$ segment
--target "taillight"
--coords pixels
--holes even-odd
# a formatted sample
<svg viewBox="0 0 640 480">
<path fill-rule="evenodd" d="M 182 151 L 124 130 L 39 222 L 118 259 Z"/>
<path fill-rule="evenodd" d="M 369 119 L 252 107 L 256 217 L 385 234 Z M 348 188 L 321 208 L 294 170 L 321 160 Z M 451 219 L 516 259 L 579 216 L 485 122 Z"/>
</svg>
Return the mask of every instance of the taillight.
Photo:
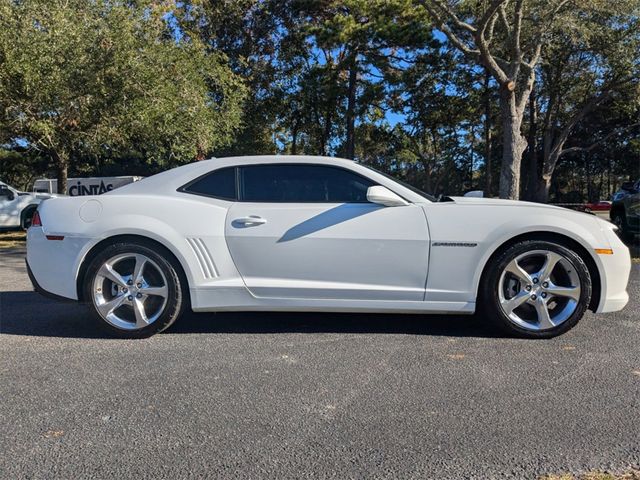
<svg viewBox="0 0 640 480">
<path fill-rule="evenodd" d="M 36 226 L 40 227 L 42 226 L 42 222 L 38 211 L 36 210 L 33 215 L 32 218 L 31 222 L 31 226 L 36 227 Z"/>
</svg>

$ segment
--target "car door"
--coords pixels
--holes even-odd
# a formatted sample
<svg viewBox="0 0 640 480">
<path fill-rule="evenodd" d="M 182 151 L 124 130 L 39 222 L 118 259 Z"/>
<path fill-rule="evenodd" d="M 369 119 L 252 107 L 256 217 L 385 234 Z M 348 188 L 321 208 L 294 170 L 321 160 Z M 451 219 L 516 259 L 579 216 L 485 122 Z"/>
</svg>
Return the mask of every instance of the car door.
<svg viewBox="0 0 640 480">
<path fill-rule="evenodd" d="M 416 205 L 386 207 L 366 201 L 366 192 L 375 182 L 355 172 L 336 166 L 305 164 L 244 165 L 238 168 L 239 201 L 233 204 L 227 214 L 225 234 L 231 255 L 248 289 L 257 297 L 362 300 L 423 301 L 428 265 L 428 229 L 422 209 Z"/>
</svg>

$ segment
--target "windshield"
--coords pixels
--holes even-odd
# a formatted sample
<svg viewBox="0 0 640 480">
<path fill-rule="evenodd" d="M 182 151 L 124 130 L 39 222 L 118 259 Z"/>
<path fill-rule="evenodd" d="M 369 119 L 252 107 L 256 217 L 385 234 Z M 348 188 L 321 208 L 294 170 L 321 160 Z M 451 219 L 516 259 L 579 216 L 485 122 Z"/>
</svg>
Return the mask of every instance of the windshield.
<svg viewBox="0 0 640 480">
<path fill-rule="evenodd" d="M 392 176 L 386 173 L 376 169 L 368 165 L 360 164 L 364 167 L 390 179 L 408 189 L 419 195 L 432 202 L 437 202 L 437 198 L 415 187 Z"/>
</svg>

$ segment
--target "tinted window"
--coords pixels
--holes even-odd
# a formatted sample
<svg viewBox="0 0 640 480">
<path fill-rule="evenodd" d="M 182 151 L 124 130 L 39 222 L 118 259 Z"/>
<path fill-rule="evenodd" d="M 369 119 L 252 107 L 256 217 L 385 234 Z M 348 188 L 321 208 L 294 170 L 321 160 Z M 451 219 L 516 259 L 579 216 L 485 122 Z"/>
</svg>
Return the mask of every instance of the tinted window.
<svg viewBox="0 0 640 480">
<path fill-rule="evenodd" d="M 255 202 L 291 202 L 360 203 L 367 202 L 366 195 L 368 187 L 376 184 L 372 181 L 355 173 L 340 168 L 316 165 L 256 165 L 241 168 L 242 201 Z"/>
<path fill-rule="evenodd" d="M 236 200 L 236 184 L 235 167 L 229 167 L 216 170 L 196 180 L 182 188 L 182 191 L 228 200 Z"/>
</svg>

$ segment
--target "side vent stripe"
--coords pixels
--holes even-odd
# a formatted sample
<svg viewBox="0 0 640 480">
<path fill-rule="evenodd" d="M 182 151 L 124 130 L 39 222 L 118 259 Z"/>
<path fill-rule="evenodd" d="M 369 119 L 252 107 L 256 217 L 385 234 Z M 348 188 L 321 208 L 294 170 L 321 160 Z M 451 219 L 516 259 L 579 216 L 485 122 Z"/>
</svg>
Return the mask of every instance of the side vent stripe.
<svg viewBox="0 0 640 480">
<path fill-rule="evenodd" d="M 219 275 L 216 268 L 215 264 L 209 251 L 206 245 L 203 240 L 198 238 L 199 239 L 193 239 L 200 245 L 200 250 L 203 256 L 205 262 L 207 266 L 213 277 L 218 277 Z"/>
<path fill-rule="evenodd" d="M 199 238 L 188 238 L 186 239 L 197 259 L 204 277 L 208 279 L 218 277 L 218 273 L 216 269 L 210 253 L 204 242 Z"/>
<path fill-rule="evenodd" d="M 189 245 L 194 253 L 197 259 L 203 275 L 206 278 L 210 278 L 209 272 L 205 271 L 204 263 L 201 257 L 201 255 L 193 240 L 187 237 L 187 241 Z"/>
</svg>

